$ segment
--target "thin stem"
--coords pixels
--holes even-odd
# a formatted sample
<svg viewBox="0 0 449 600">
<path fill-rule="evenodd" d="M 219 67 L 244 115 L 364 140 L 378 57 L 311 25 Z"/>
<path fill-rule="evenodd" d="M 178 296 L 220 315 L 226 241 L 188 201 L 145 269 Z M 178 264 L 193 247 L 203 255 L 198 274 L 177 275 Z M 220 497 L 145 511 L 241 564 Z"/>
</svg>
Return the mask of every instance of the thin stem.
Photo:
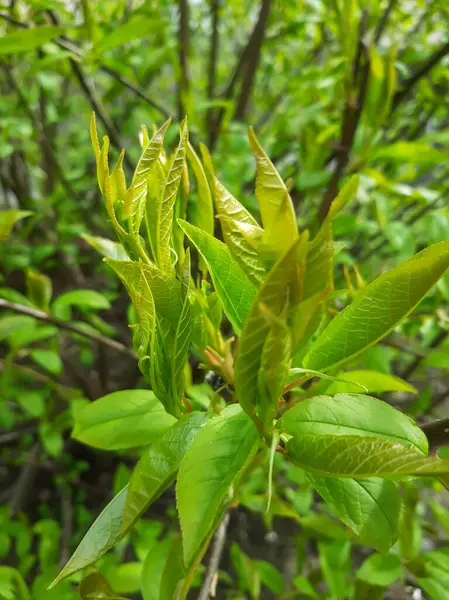
<svg viewBox="0 0 449 600">
<path fill-rule="evenodd" d="M 13 303 L 0 298 L 0 308 L 7 309 L 17 313 L 29 316 L 46 323 L 52 324 L 59 328 L 79 335 L 101 344 L 105 345 L 115 350 L 128 355 L 136 359 L 138 358 L 135 352 L 121 343 L 96 333 L 93 333 L 75 325 L 29 307 Z"/>
<path fill-rule="evenodd" d="M 208 600 L 211 595 L 214 596 L 214 588 L 216 584 L 218 570 L 224 549 L 226 540 L 227 531 L 230 519 L 230 512 L 226 512 L 220 525 L 215 533 L 209 562 L 205 576 L 198 598 L 198 600 Z"/>
<path fill-rule="evenodd" d="M 178 52 L 180 68 L 180 80 L 178 86 L 178 117 L 180 121 L 185 117 L 186 109 L 185 100 L 189 92 L 189 71 L 188 66 L 189 44 L 189 9 L 188 0 L 179 0 L 179 18 L 178 41 Z"/>
</svg>

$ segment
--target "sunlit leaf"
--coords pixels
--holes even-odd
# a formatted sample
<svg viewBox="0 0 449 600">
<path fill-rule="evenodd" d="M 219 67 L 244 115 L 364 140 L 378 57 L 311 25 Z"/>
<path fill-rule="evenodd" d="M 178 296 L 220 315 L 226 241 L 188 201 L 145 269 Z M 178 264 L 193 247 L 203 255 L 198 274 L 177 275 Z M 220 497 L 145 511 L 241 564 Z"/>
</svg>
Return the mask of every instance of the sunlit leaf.
<svg viewBox="0 0 449 600">
<path fill-rule="evenodd" d="M 209 418 L 205 413 L 193 412 L 177 422 L 160 437 L 144 454 L 133 471 L 129 484 L 129 489 L 123 517 L 123 531 L 127 530 L 150 504 L 166 490 L 174 479 L 182 459 L 197 434 Z"/>
<path fill-rule="evenodd" d="M 428 454 L 428 442 L 424 433 L 410 418 L 386 403 L 376 398 L 360 394 L 342 394 L 332 396 L 316 396 L 297 403 L 283 415 L 278 424 L 280 428 L 291 435 L 298 437 L 307 434 L 332 436 L 347 436 L 352 435 L 374 437 L 387 440 L 396 441 L 424 454 Z"/>
<path fill-rule="evenodd" d="M 239 335 L 253 299 L 256 293 L 256 289 L 232 256 L 225 244 L 186 222 L 179 221 L 181 227 L 200 253 L 208 268 L 217 294 L 223 306 L 223 310 L 233 326 L 235 332 Z"/>
<path fill-rule="evenodd" d="M 3 36 L 0 40 L 0 55 L 5 54 L 19 53 L 36 49 L 56 38 L 64 33 L 64 28 L 49 26 L 43 26 L 39 27 L 32 27 L 18 31 L 14 31 Z"/>
<path fill-rule="evenodd" d="M 2 242 L 7 238 L 11 231 L 15 223 L 33 214 L 31 211 L 10 210 L 6 211 L 0 212 L 0 242 Z"/>
<path fill-rule="evenodd" d="M 337 516 L 354 531 L 360 543 L 370 546 L 382 552 L 386 551 L 397 541 L 401 503 L 401 498 L 394 482 L 375 478 L 369 479 L 332 478 L 322 477 L 309 473 L 308 478 L 313 486 L 329 506 L 333 508 Z"/>
<path fill-rule="evenodd" d="M 397 442 L 390 441 L 356 435 L 319 435 L 306 433 L 299 437 L 291 438 L 287 444 L 287 451 L 295 463 L 314 474 L 333 477 L 363 478 L 368 477 L 398 478 L 409 475 L 419 476 L 430 475 L 434 476 L 449 474 L 449 460 L 430 457 L 411 449 Z"/>
<path fill-rule="evenodd" d="M 148 390 L 126 390 L 109 394 L 89 404 L 82 410 L 76 414 L 75 425 L 71 436 L 84 443 L 97 448 L 111 450 L 134 447 L 151 443 L 175 423 L 175 419 L 167 413 L 152 391 Z"/>
<path fill-rule="evenodd" d="M 177 502 L 183 536 L 184 559 L 188 565 L 222 516 L 223 501 L 230 492 L 231 486 L 257 450 L 259 436 L 254 424 L 237 404 L 225 409 L 220 415 L 213 418 L 204 426 L 194 440 L 183 460 L 179 471 L 177 485 Z"/>
<path fill-rule="evenodd" d="M 70 559 L 57 577 L 52 583 L 50 588 L 54 587 L 58 582 L 72 574 L 92 564 L 102 556 L 109 550 L 123 537 L 122 530 L 122 521 L 123 513 L 127 492 L 126 486 L 106 507 L 99 516 L 88 531 Z"/>
<path fill-rule="evenodd" d="M 385 392 L 402 391 L 416 394 L 417 390 L 410 384 L 398 377 L 376 371 L 366 370 L 355 370 L 338 373 L 336 377 L 340 380 L 333 383 L 326 389 L 326 393 L 331 394 L 335 394 L 341 392 L 358 392 L 360 388 L 357 389 L 357 384 L 362 384 L 366 388 L 368 392 L 380 394 Z M 348 381 L 347 385 L 344 381 Z"/>
<path fill-rule="evenodd" d="M 196 177 L 197 185 L 197 204 L 195 210 L 195 225 L 210 235 L 214 235 L 214 214 L 212 197 L 206 175 L 200 160 L 193 147 L 189 142 L 187 145 L 187 157 Z"/>
<path fill-rule="evenodd" d="M 360 291 L 353 302 L 335 317 L 311 347 L 304 360 L 304 367 L 322 371 L 351 359 L 386 335 L 390 331 L 412 311 L 449 266 L 449 242 L 442 242 L 424 250 L 409 260 L 379 277 Z"/>
<path fill-rule="evenodd" d="M 92 247 L 96 249 L 101 254 L 105 257 L 108 258 L 120 260 L 128 260 L 129 258 L 126 252 L 121 244 L 108 239 L 97 236 L 91 236 L 84 233 L 81 237 Z"/>
</svg>

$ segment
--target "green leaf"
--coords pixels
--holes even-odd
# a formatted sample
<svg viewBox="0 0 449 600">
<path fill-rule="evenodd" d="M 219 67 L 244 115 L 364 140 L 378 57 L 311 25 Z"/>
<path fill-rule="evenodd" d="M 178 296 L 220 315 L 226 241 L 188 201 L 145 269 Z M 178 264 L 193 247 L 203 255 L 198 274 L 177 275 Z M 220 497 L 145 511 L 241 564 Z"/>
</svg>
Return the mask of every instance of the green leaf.
<svg viewBox="0 0 449 600">
<path fill-rule="evenodd" d="M 187 143 L 187 157 L 196 177 L 197 185 L 197 203 L 195 213 L 195 225 L 200 229 L 213 236 L 214 232 L 214 211 L 211 193 L 204 169 L 199 158 L 190 142 Z"/>
<path fill-rule="evenodd" d="M 174 417 L 168 414 L 153 392 L 149 390 L 126 390 L 109 394 L 91 403 L 76 415 L 75 426 L 72 433 L 72 437 L 88 445 L 105 450 L 112 450 L 128 448 L 149 444 L 166 431 L 175 421 Z"/>
<path fill-rule="evenodd" d="M 269 589 L 278 596 L 282 595 L 284 593 L 285 587 L 282 575 L 272 564 L 262 560 L 257 560 L 252 562 L 259 573 L 261 582 Z"/>
<path fill-rule="evenodd" d="M 11 211 L 6 211 L 0 212 L 0 242 L 3 242 L 7 238 L 11 231 L 15 223 L 33 214 L 31 211 L 9 210 Z M 0 55 L 1 53 L 1 44 L 6 36 L 0 39 Z"/>
<path fill-rule="evenodd" d="M 126 22 L 119 26 L 115 26 L 109 34 L 105 36 L 100 45 L 100 52 L 104 52 L 145 37 L 157 23 L 154 19 L 146 17 L 142 15 L 136 15 Z"/>
<path fill-rule="evenodd" d="M 267 308 L 277 318 L 287 306 L 298 298 L 301 281 L 298 260 L 299 243 L 295 243 L 283 257 L 275 264 L 254 300 L 246 320 L 238 346 L 237 356 L 235 364 L 235 386 L 237 398 L 249 415 L 253 414 L 258 403 L 257 384 L 258 373 L 261 366 L 262 353 L 270 328 L 265 315 Z"/>
<path fill-rule="evenodd" d="M 258 251 L 259 242 L 263 231 L 257 222 L 243 206 L 221 183 L 216 177 L 214 173 L 211 173 L 215 204 L 224 240 L 233 256 L 254 284 L 258 285 L 263 281 L 266 271 Z"/>
<path fill-rule="evenodd" d="M 382 147 L 376 151 L 373 157 L 376 160 L 380 160 L 388 162 L 397 162 L 402 163 L 407 162 L 411 162 L 418 165 L 426 165 L 441 164 L 447 160 L 446 154 L 429 145 L 422 142 L 399 141 L 399 142 Z"/>
<path fill-rule="evenodd" d="M 303 367 L 320 371 L 324 371 L 353 358 L 382 338 L 409 314 L 410 314 L 449 266 L 449 242 L 443 242 L 427 248 L 409 260 L 379 277 L 360 291 L 353 302 L 335 317 L 310 348 L 304 360 Z"/>
<path fill-rule="evenodd" d="M 161 196 L 161 202 L 160 209 L 158 213 L 157 234 L 157 264 L 162 271 L 167 273 L 171 272 L 172 259 L 170 242 L 173 223 L 174 209 L 175 202 L 178 189 L 184 169 L 186 152 L 186 148 L 188 141 L 188 136 L 187 119 L 181 125 L 180 141 L 170 160 Z"/>
<path fill-rule="evenodd" d="M 141 589 L 144 600 L 160 600 L 160 591 L 164 568 L 167 563 L 168 556 L 173 542 L 171 537 L 167 536 L 150 550 L 144 562 L 142 572 Z"/>
<path fill-rule="evenodd" d="M 52 282 L 50 278 L 42 273 L 38 273 L 28 268 L 25 274 L 25 280 L 27 292 L 27 296 L 33 305 L 43 311 L 48 312 L 50 303 L 52 296 Z"/>
<path fill-rule="evenodd" d="M 361 388 L 357 388 L 357 384 L 363 385 L 369 392 L 379 394 L 387 392 L 399 391 L 408 392 L 416 394 L 417 390 L 410 384 L 398 377 L 376 371 L 366 370 L 356 370 L 352 371 L 341 372 L 335 377 L 341 381 L 336 381 L 329 386 L 325 391 L 329 394 L 335 394 L 341 392 L 357 392 Z M 346 385 L 345 381 L 349 382 Z"/>
<path fill-rule="evenodd" d="M 45 399 L 44 401 L 45 392 L 41 391 L 28 391 L 30 392 L 20 393 L 17 398 L 17 401 L 24 410 L 28 412 L 31 416 L 36 417 L 34 418 L 43 416 L 45 409 Z"/>
<path fill-rule="evenodd" d="M 23 329 L 27 329 L 34 321 L 32 317 L 17 315 L 12 316 L 3 316 L 0 320 L 0 341 L 1 341 L 10 336 L 14 336 L 14 333 L 19 331 Z"/>
<path fill-rule="evenodd" d="M 59 354 L 51 350 L 37 348 L 30 351 L 30 355 L 33 360 L 44 369 L 56 375 L 60 375 L 63 370 L 63 364 Z"/>
<path fill-rule="evenodd" d="M 128 260 L 129 258 L 126 252 L 121 244 L 105 238 L 97 236 L 93 236 L 85 234 L 80 235 L 89 245 L 97 250 L 102 255 L 107 258 L 116 259 L 122 261 Z"/>
<path fill-rule="evenodd" d="M 275 259 L 284 254 L 298 237 L 295 210 L 286 186 L 272 163 L 258 142 L 252 128 L 249 128 L 249 138 L 251 150 L 255 158 L 257 170 L 256 177 L 256 196 L 259 206 L 263 223 L 265 230 L 261 240 L 266 257 Z"/>
<path fill-rule="evenodd" d="M 186 222 L 179 219 L 179 224 L 196 248 L 204 260 L 210 273 L 217 294 L 223 306 L 223 310 L 231 323 L 236 334 L 240 334 L 254 297 L 256 293 L 256 289 L 232 256 L 225 244 Z"/>
<path fill-rule="evenodd" d="M 183 561 L 183 554 L 182 541 L 181 537 L 177 537 L 172 544 L 162 575 L 160 593 L 157 600 L 178 600 L 187 573 L 187 569 Z"/>
<path fill-rule="evenodd" d="M 348 541 L 339 541 L 321 542 L 318 545 L 321 568 L 326 582 L 333 597 L 338 598 L 343 598 L 348 597 L 348 589 L 350 581 L 351 567 L 351 558 L 350 553 L 352 544 Z"/>
<path fill-rule="evenodd" d="M 389 586 L 402 576 L 403 569 L 400 558 L 394 555 L 389 555 L 383 556 L 379 554 L 373 554 L 365 560 L 361 567 L 357 570 L 356 577 L 359 579 L 376 586 Z"/>
<path fill-rule="evenodd" d="M 397 541 L 401 503 L 401 499 L 396 486 L 394 482 L 380 479 L 344 479 L 321 477 L 308 473 L 307 476 L 313 486 L 329 506 L 333 508 L 337 516 L 347 525 L 351 528 L 358 538 L 359 543 L 370 546 L 381 552 L 385 552 Z"/>
<path fill-rule="evenodd" d="M 183 535 L 184 557 L 186 564 L 190 563 L 220 519 L 224 508 L 223 501 L 230 492 L 231 487 L 257 450 L 259 441 L 257 429 L 253 423 L 237 404 L 228 407 L 218 416 L 211 419 L 194 439 L 181 464 L 177 484 L 177 503 Z"/>
<path fill-rule="evenodd" d="M 50 586 L 49 589 L 53 588 L 57 583 L 72 574 L 92 564 L 102 556 L 116 544 L 125 535 L 122 532 L 122 520 L 126 497 L 128 490 L 126 486 L 105 508 L 93 524 L 86 534 L 70 559 Z"/>
<path fill-rule="evenodd" d="M 68 307 L 75 306 L 82 309 L 107 310 L 111 307 L 109 300 L 102 294 L 94 290 L 84 289 L 79 289 L 63 293 L 56 298 L 53 303 L 52 308 L 54 312 L 59 313 Z"/>
<path fill-rule="evenodd" d="M 397 442 L 383 440 L 355 435 L 325 435 L 305 434 L 298 438 L 291 438 L 287 444 L 287 450 L 293 461 L 304 469 L 316 474 L 331 477 L 343 477 L 360 478 L 371 477 L 398 478 L 409 475 L 418 476 L 435 476 L 449 473 L 449 460 L 430 457 L 417 452 Z"/>
<path fill-rule="evenodd" d="M 407 446 L 424 454 L 428 454 L 428 441 L 423 431 L 408 417 L 385 402 L 372 397 L 360 394 L 338 394 L 334 396 L 316 396 L 297 403 L 283 415 L 277 425 L 287 433 L 298 438 L 305 434 L 332 436 L 344 436 L 355 435 L 395 441 Z"/>
<path fill-rule="evenodd" d="M 0 589 L 2 592 L 11 591 L 11 595 L 6 597 L 6 600 L 12 599 L 17 600 L 31 600 L 31 596 L 24 580 L 19 570 L 8 566 L 0 566 Z"/>
<path fill-rule="evenodd" d="M 333 273 L 334 265 L 333 261 L 334 255 L 332 233 L 332 228 L 330 219 L 326 219 L 317 235 L 308 243 L 302 300 L 305 301 L 312 297 L 324 292 L 328 293 L 332 291 L 333 287 Z"/>
<path fill-rule="evenodd" d="M 113 268 L 124 284 L 131 298 L 138 317 L 138 323 L 133 338 L 133 344 L 141 359 L 148 355 L 150 345 L 155 328 L 156 322 L 156 313 L 154 300 L 151 288 L 151 279 L 153 271 L 142 263 L 133 261 L 116 261 L 109 258 L 104 260 Z"/>
<path fill-rule="evenodd" d="M 296 588 L 303 594 L 307 597 L 318 598 L 318 596 L 309 580 L 303 576 L 297 576 L 293 582 Z"/>
<path fill-rule="evenodd" d="M 33 50 L 38 48 L 64 33 L 64 29 L 60 27 L 46 26 L 40 27 L 32 27 L 4 35 L 0 40 L 0 55 L 5 54 L 13 54 Z"/>
<path fill-rule="evenodd" d="M 134 594 L 140 592 L 140 586 L 142 570 L 142 562 L 128 562 L 126 563 L 112 566 L 104 570 L 106 576 L 109 584 L 116 590 L 121 593 L 125 593 Z"/>
<path fill-rule="evenodd" d="M 175 397 L 180 404 L 184 390 L 184 372 L 188 357 L 192 334 L 193 327 L 191 306 L 188 292 L 190 280 L 190 255 L 188 250 L 186 257 L 188 261 L 187 284 L 184 289 L 185 294 L 182 309 L 175 333 L 175 340 L 172 355 L 172 383 Z"/>
<path fill-rule="evenodd" d="M 233 542 L 231 546 L 230 554 L 233 566 L 238 578 L 239 589 L 249 592 L 252 600 L 258 600 L 260 596 L 261 579 L 259 570 L 256 567 L 253 561 L 244 553 L 236 542 Z"/>
<path fill-rule="evenodd" d="M 137 519 L 155 499 L 159 497 L 172 483 L 184 455 L 199 431 L 210 418 L 207 414 L 199 412 L 194 412 L 182 418 L 169 429 L 147 450 L 134 469 L 129 484 L 129 489 L 123 517 L 123 531 L 128 530 Z"/>
<path fill-rule="evenodd" d="M 127 198 L 127 205 L 125 208 L 126 215 L 132 218 L 132 232 L 138 234 L 145 210 L 145 204 L 147 193 L 147 184 L 149 175 L 156 163 L 163 147 L 164 137 L 172 119 L 168 119 L 160 129 L 153 136 L 144 150 L 138 162 Z"/>
<path fill-rule="evenodd" d="M 108 583 L 100 573 L 92 573 L 88 575 L 81 581 L 79 590 L 81 599 L 84 600 L 126 600 L 124 597 L 120 596 L 113 591 Z"/>
</svg>

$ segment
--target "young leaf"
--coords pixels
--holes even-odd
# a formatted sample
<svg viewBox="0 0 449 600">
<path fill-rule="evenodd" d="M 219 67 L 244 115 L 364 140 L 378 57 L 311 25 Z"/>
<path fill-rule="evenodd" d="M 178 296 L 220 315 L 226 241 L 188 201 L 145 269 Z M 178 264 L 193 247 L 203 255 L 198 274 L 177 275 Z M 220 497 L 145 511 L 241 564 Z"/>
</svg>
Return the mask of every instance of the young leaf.
<svg viewBox="0 0 449 600">
<path fill-rule="evenodd" d="M 108 300 L 104 295 L 94 290 L 90 290 L 77 289 L 59 295 L 54 301 L 52 305 L 52 310 L 56 313 L 64 313 L 66 308 L 73 306 L 83 309 L 106 310 L 111 308 L 110 302 Z"/>
<path fill-rule="evenodd" d="M 179 220 L 179 224 L 196 248 L 204 260 L 210 273 L 217 294 L 223 306 L 223 310 L 230 321 L 236 333 L 240 334 L 254 297 L 256 293 L 256 289 L 232 256 L 225 244 L 184 221 Z"/>
<path fill-rule="evenodd" d="M 150 285 L 151 270 L 141 263 L 130 261 L 114 261 L 111 259 L 105 259 L 108 264 L 115 270 L 125 286 L 131 298 L 139 319 L 133 339 L 133 344 L 141 359 L 148 355 L 148 351 L 153 335 L 155 329 L 156 315 L 153 296 Z"/>
<path fill-rule="evenodd" d="M 351 542 L 343 540 L 335 540 L 337 541 L 321 542 L 318 545 L 321 569 L 332 597 L 337 598 L 343 598 L 347 596 L 349 581 L 351 573 Z"/>
<path fill-rule="evenodd" d="M 194 439 L 181 464 L 177 484 L 177 503 L 183 535 L 184 558 L 186 564 L 190 564 L 221 517 L 224 506 L 223 501 L 241 472 L 257 451 L 259 440 L 257 429 L 253 423 L 237 404 L 228 407 L 218 416 L 211 419 Z"/>
<path fill-rule="evenodd" d="M 193 412 L 178 421 L 150 446 L 136 466 L 132 474 L 128 488 L 128 494 L 124 511 L 122 527 L 124 531 L 128 530 L 147 507 L 163 493 L 173 482 L 182 459 L 197 434 L 210 417 L 204 413 L 198 412 Z"/>
<path fill-rule="evenodd" d="M 0 242 L 2 242 L 7 238 L 11 231 L 15 223 L 31 215 L 33 213 L 30 211 L 11 210 L 7 211 L 0 212 Z"/>
<path fill-rule="evenodd" d="M 166 564 L 173 541 L 171 536 L 166 536 L 149 551 L 143 565 L 142 573 L 141 588 L 143 600 L 160 600 L 160 591 L 164 568 Z"/>
<path fill-rule="evenodd" d="M 178 146 L 170 160 L 161 196 L 161 202 L 160 209 L 158 213 L 157 234 L 157 263 L 160 269 L 168 274 L 171 270 L 171 266 L 172 260 L 170 243 L 173 220 L 175 202 L 178 189 L 184 169 L 187 141 L 188 143 L 188 134 L 187 121 L 184 121 L 181 126 L 180 140 Z"/>
<path fill-rule="evenodd" d="M 175 334 L 175 342 L 172 354 L 172 375 L 173 393 L 180 403 L 184 388 L 184 371 L 191 341 L 193 325 L 192 320 L 192 314 L 189 297 L 190 275 L 190 255 L 188 250 L 186 256 L 185 265 L 186 273 L 183 273 L 185 280 L 182 284 L 181 289 L 183 297 L 183 304 Z"/>
<path fill-rule="evenodd" d="M 365 581 L 376 586 L 389 586 L 402 576 L 403 570 L 400 558 L 398 556 L 390 555 L 383 556 L 379 554 L 373 554 L 367 558 L 358 570 L 356 574 L 357 579 Z"/>
<path fill-rule="evenodd" d="M 303 367 L 315 370 L 324 371 L 353 358 L 385 336 L 416 307 L 429 290 L 434 285 L 449 266 L 449 242 L 445 241 L 431 246 L 397 267 L 379 277 L 360 291 L 353 302 L 335 317 L 310 348 L 304 360 Z"/>
<path fill-rule="evenodd" d="M 49 587 L 49 589 L 53 588 L 57 583 L 72 574 L 92 564 L 102 556 L 109 550 L 126 534 L 122 532 L 122 520 L 127 491 L 128 491 L 126 486 L 105 508 L 93 524 L 86 534 L 70 559 Z"/>
<path fill-rule="evenodd" d="M 375 478 L 371 479 L 343 479 L 322 477 L 308 473 L 307 477 L 311 483 L 326 503 L 332 507 L 339 518 L 354 531 L 360 543 L 370 546 L 381 552 L 386 552 L 397 541 L 401 503 L 401 498 L 394 482 Z"/>
<path fill-rule="evenodd" d="M 81 599 L 84 600 L 126 600 L 126 598 L 120 596 L 113 591 L 104 577 L 99 573 L 92 573 L 88 575 L 81 581 L 79 590 Z"/>
<path fill-rule="evenodd" d="M 97 236 L 92 236 L 85 234 L 80 235 L 89 245 L 97 250 L 101 254 L 105 257 L 122 261 L 129 260 L 129 258 L 126 252 L 121 244 L 108 239 Z"/>
<path fill-rule="evenodd" d="M 217 214 L 219 218 L 224 240 L 233 256 L 256 286 L 261 283 L 265 274 L 265 267 L 259 255 L 258 246 L 263 230 L 252 216 L 234 196 L 222 185 L 213 172 L 211 174 L 212 186 Z"/>
<path fill-rule="evenodd" d="M 33 50 L 38 48 L 64 33 L 64 29 L 60 27 L 48 26 L 43 26 L 39 27 L 30 27 L 30 28 L 12 32 L 5 35 L 0 39 L 0 55 L 18 53 Z"/>
<path fill-rule="evenodd" d="M 416 394 L 417 390 L 410 384 L 398 377 L 376 371 L 366 370 L 355 370 L 353 371 L 340 372 L 336 377 L 339 381 L 335 381 L 325 390 L 329 394 L 335 394 L 341 392 L 358 392 L 357 384 L 361 384 L 366 388 L 368 392 L 379 394 L 395 391 L 402 391 Z M 349 382 L 346 385 L 345 381 Z"/>
<path fill-rule="evenodd" d="M 306 266 L 304 278 L 303 302 L 318 294 L 328 293 L 333 290 L 333 273 L 334 265 L 333 261 L 334 257 L 332 233 L 332 229 L 330 220 L 326 219 L 317 235 L 308 244 L 306 262 Z"/>
<path fill-rule="evenodd" d="M 145 203 L 147 191 L 147 183 L 149 175 L 159 157 L 163 144 L 165 134 L 172 119 L 168 119 L 160 129 L 153 136 L 144 150 L 137 165 L 130 189 L 131 191 L 127 198 L 128 205 L 125 208 L 125 212 L 124 216 L 130 216 L 132 223 L 132 229 L 136 234 L 139 231 L 145 208 Z"/>
<path fill-rule="evenodd" d="M 168 277 L 154 265 L 125 261 L 106 259 L 105 262 L 111 266 L 125 283 L 125 285 L 128 289 L 132 287 L 137 295 L 145 289 L 147 284 L 150 290 L 154 302 L 155 310 L 158 316 L 164 318 L 170 325 L 173 331 L 175 331 L 180 317 L 182 306 L 181 302 L 180 283 L 173 277 Z M 139 288 L 139 280 L 143 285 Z M 130 293 L 132 299 L 134 293 Z"/>
<path fill-rule="evenodd" d="M 423 431 L 408 417 L 385 402 L 369 396 L 358 394 L 338 394 L 334 396 L 317 396 L 300 401 L 284 414 L 278 423 L 279 427 L 289 434 L 298 437 L 307 434 L 333 436 L 346 436 L 351 435 L 364 436 L 396 441 L 424 454 L 428 454 L 428 441 Z"/>
<path fill-rule="evenodd" d="M 295 437 L 290 439 L 287 444 L 287 450 L 293 461 L 304 469 L 316 474 L 331 477 L 341 477 L 360 478 L 371 477 L 398 478 L 409 475 L 418 476 L 435 476 L 449 474 L 449 460 L 426 456 L 399 443 L 375 438 L 356 435 L 326 435 L 304 434 L 300 437 Z"/>
<path fill-rule="evenodd" d="M 199 158 L 190 142 L 187 143 L 187 157 L 196 177 L 197 185 L 197 204 L 195 212 L 195 223 L 198 228 L 213 236 L 214 232 L 214 213 L 211 193 L 204 169 Z"/>
<path fill-rule="evenodd" d="M 76 415 L 72 437 L 88 445 L 105 450 L 113 450 L 134 447 L 151 443 L 175 423 L 175 419 L 167 413 L 152 391 L 148 390 L 126 390 L 109 394 L 89 404 Z"/>
<path fill-rule="evenodd" d="M 345 183 L 337 196 L 332 203 L 329 211 L 327 216 L 327 220 L 329 221 L 333 220 L 342 209 L 353 199 L 357 192 L 360 180 L 360 178 L 358 175 L 354 175 Z"/>
<path fill-rule="evenodd" d="M 49 311 L 49 306 L 52 296 L 52 282 L 49 277 L 41 273 L 36 272 L 30 269 L 27 269 L 25 275 L 25 280 L 27 292 L 27 296 L 34 306 L 45 312 Z"/>
<path fill-rule="evenodd" d="M 277 318 L 290 302 L 294 304 L 300 293 L 301 279 L 298 261 L 298 250 L 299 244 L 295 243 L 289 250 L 273 267 L 253 302 L 239 342 L 235 368 L 235 384 L 237 399 L 248 414 L 252 415 L 258 402 L 257 385 L 258 372 L 261 366 L 262 353 L 266 339 L 270 330 L 265 314 L 267 308 Z"/>
<path fill-rule="evenodd" d="M 263 246 L 268 257 L 276 258 L 284 254 L 287 250 L 298 237 L 298 231 L 295 212 L 288 190 L 274 166 L 258 142 L 252 128 L 249 128 L 249 138 L 251 150 L 256 160 L 257 173 L 256 178 L 256 197 L 259 204 L 262 220 L 265 230 L 262 239 Z"/>
</svg>

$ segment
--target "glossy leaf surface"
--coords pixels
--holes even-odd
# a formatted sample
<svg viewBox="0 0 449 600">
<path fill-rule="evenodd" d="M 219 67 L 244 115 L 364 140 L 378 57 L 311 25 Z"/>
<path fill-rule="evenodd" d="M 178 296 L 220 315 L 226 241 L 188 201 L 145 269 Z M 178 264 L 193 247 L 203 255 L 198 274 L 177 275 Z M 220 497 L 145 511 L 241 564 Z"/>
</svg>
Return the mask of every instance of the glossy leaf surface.
<svg viewBox="0 0 449 600">
<path fill-rule="evenodd" d="M 223 310 L 233 326 L 235 332 L 239 335 L 257 290 L 232 256 L 225 244 L 184 221 L 179 221 L 180 225 L 190 240 L 195 246 L 207 265 L 217 294 L 223 306 Z"/>
<path fill-rule="evenodd" d="M 423 431 L 408 417 L 385 402 L 372 397 L 360 394 L 338 394 L 334 396 L 316 396 L 297 403 L 283 415 L 279 422 L 279 427 L 295 437 L 299 437 L 305 434 L 322 435 L 340 435 L 347 436 L 352 435 L 373 437 L 400 442 L 424 454 L 428 453 L 428 441 Z"/>
<path fill-rule="evenodd" d="M 424 250 L 411 259 L 379 277 L 373 282 L 360 291 L 354 301 L 334 318 L 329 325 L 310 348 L 304 360 L 304 367 L 321 371 L 328 369 L 356 356 L 361 352 L 382 338 L 410 313 L 449 267 L 449 242 L 441 242 Z"/>
<path fill-rule="evenodd" d="M 150 504 L 172 483 L 183 457 L 197 434 L 209 418 L 205 413 L 193 412 L 177 422 L 169 429 L 148 449 L 135 467 L 129 483 L 129 489 L 123 517 L 123 530 L 127 530 Z"/>
<path fill-rule="evenodd" d="M 128 448 L 148 444 L 155 440 L 175 423 L 175 419 L 167 412 L 151 390 L 126 390 L 109 394 L 89 404 L 76 415 L 75 426 L 71 436 L 84 443 L 100 449 L 111 450 Z"/>
<path fill-rule="evenodd" d="M 254 424 L 238 405 L 228 406 L 219 416 L 211 419 L 195 438 L 181 464 L 177 484 L 177 502 L 183 536 L 184 557 L 186 564 L 190 563 L 205 541 L 221 516 L 222 512 L 220 508 L 236 478 L 257 450 L 259 436 Z"/>
</svg>

